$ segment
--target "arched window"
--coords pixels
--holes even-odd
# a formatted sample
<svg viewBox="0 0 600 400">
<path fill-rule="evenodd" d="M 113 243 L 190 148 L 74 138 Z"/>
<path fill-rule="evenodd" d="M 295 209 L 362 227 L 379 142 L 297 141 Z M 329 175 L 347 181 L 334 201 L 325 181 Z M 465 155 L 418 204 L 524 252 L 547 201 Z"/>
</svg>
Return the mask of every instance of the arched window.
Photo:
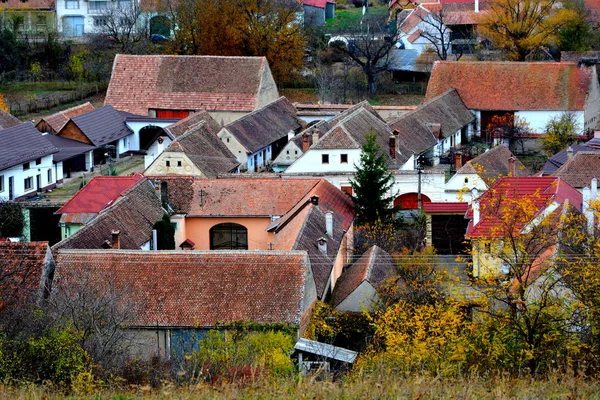
<svg viewBox="0 0 600 400">
<path fill-rule="evenodd" d="M 400 205 L 401 209 L 405 210 L 414 209 L 418 208 L 418 193 L 406 193 L 401 195 L 394 200 L 394 206 Z M 422 203 L 431 202 L 430 198 L 422 193 L 421 198 Z"/>
<path fill-rule="evenodd" d="M 248 240 L 247 229 L 242 225 L 234 223 L 223 223 L 213 226 L 210 230 L 210 249 L 213 250 L 229 249 L 246 250 L 248 249 Z"/>
</svg>

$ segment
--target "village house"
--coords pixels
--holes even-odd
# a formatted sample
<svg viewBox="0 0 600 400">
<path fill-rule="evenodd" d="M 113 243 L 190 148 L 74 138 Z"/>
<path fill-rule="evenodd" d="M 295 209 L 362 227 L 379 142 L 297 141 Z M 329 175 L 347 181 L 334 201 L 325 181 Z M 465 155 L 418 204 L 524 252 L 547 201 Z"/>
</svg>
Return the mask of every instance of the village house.
<svg viewBox="0 0 600 400">
<path fill-rule="evenodd" d="M 571 157 L 558 169 L 551 175 L 560 178 L 576 189 L 580 192 L 583 193 L 584 188 L 589 186 L 590 182 L 594 179 L 600 179 L 600 152 L 579 151 Z"/>
<path fill-rule="evenodd" d="M 504 61 L 474 62 L 437 61 L 434 65 L 427 88 L 426 99 L 432 99 L 452 88 L 456 89 L 466 107 L 476 115 L 477 129 L 484 136 L 493 117 L 508 115 L 518 118 L 528 125 L 528 129 L 531 134 L 542 134 L 547 123 L 553 118 L 560 117 L 566 112 L 574 113 L 577 122 L 586 133 L 592 131 L 598 122 L 598 113 L 600 109 L 600 89 L 595 65 L 561 62 L 508 62 Z"/>
<path fill-rule="evenodd" d="M 331 19 L 335 18 L 336 0 L 302 0 L 301 2 L 304 13 L 303 17 L 304 21 L 304 26 L 320 26 L 325 25 L 326 19 Z"/>
<path fill-rule="evenodd" d="M 110 293 L 117 309 L 128 309 L 130 317 L 123 327 L 134 340 L 133 355 L 146 359 L 157 356 L 164 361 L 198 349 L 198 342 L 211 329 L 226 329 L 232 323 L 247 322 L 265 325 L 274 324 L 290 326 L 296 333 L 296 338 L 300 337 L 308 324 L 317 297 L 310 256 L 304 251 L 171 251 L 59 250 L 56 259 L 57 263 L 52 295 L 76 299 L 84 286 L 93 286 L 96 293 Z"/>
<path fill-rule="evenodd" d="M 51 279 L 55 269 L 54 259 L 47 242 L 22 242 L 0 241 L 0 287 L 0 312 L 5 315 L 18 308 L 30 304 L 39 304 L 49 295 L 51 286 Z"/>
<path fill-rule="evenodd" d="M 505 145 L 500 144 L 490 149 L 489 149 L 466 163 L 465 165 L 461 165 L 462 161 L 462 157 L 458 154 L 455 158 L 455 167 L 457 171 L 448 181 L 445 186 L 445 200 L 452 202 L 470 202 L 472 199 L 472 193 L 473 189 L 477 189 L 478 193 L 483 193 L 494 183 L 502 177 L 512 176 L 516 177 L 525 176 L 529 176 L 530 172 L 512 153 Z"/>
<path fill-rule="evenodd" d="M 303 128 L 297 117 L 297 111 L 291 102 L 284 97 L 280 98 L 226 125 L 218 132 L 218 136 L 235 156 L 241 165 L 241 169 L 255 172 L 266 169 L 290 139 Z"/>
<path fill-rule="evenodd" d="M 571 144 L 571 145 L 548 158 L 541 172 L 542 176 L 552 175 L 554 173 L 577 153 L 581 151 L 590 152 L 595 152 L 600 153 L 600 131 L 594 131 L 594 137 L 588 141 L 582 144 Z"/>
<path fill-rule="evenodd" d="M 98 216 L 100 212 L 112 204 L 125 192 L 145 178 L 140 174 L 136 174 L 129 176 L 95 176 L 57 211 L 56 214 L 60 215 L 61 239 L 65 239 L 78 231 L 83 226 Z"/>
<path fill-rule="evenodd" d="M 332 306 L 340 311 L 356 312 L 371 311 L 375 309 L 380 303 L 380 298 L 378 292 L 381 285 L 396 272 L 397 267 L 393 256 L 377 246 L 372 246 L 356 261 L 348 268 L 344 272 L 338 280 L 332 296 Z"/>
<path fill-rule="evenodd" d="M 46 38 L 48 34 L 55 31 L 56 23 L 56 0 L 4 0 L 0 7 L 0 28 L 15 30 L 17 37 L 26 37 L 32 39 L 39 39 Z"/>
<path fill-rule="evenodd" d="M 425 102 L 414 111 L 404 114 L 397 119 L 390 121 L 389 125 L 397 136 L 399 143 L 414 153 L 415 169 L 418 164 L 435 166 L 440 163 L 440 158 L 451 151 L 470 141 L 473 134 L 474 115 L 466 108 L 456 90 L 451 89 Z"/>
<path fill-rule="evenodd" d="M 0 198 L 7 200 L 18 200 L 55 187 L 58 180 L 62 180 L 62 163 L 53 164 L 53 156 L 59 150 L 38 131 L 30 121 L 0 131 Z"/>
<path fill-rule="evenodd" d="M 323 179 L 293 179 L 258 177 L 233 177 L 213 179 L 196 179 L 190 177 L 160 176 L 150 178 L 158 189 L 163 203 L 171 212 L 171 222 L 175 227 L 175 246 L 197 250 L 308 250 L 319 298 L 327 297 L 347 262 L 348 256 L 352 251 L 353 225 L 354 212 L 352 202 L 345 194 Z"/>
<path fill-rule="evenodd" d="M 201 121 L 171 142 L 168 148 L 159 155 L 145 170 L 144 175 L 151 176 L 176 175 L 184 175 L 197 177 L 214 178 L 221 174 L 236 172 L 240 163 L 227 147 L 211 129 L 206 121 Z"/>
<path fill-rule="evenodd" d="M 138 55 L 120 55 L 115 57 L 111 78 L 105 100 L 105 105 L 111 105 L 116 109 L 137 115 L 161 118 L 183 118 L 196 111 L 207 110 L 220 124 L 227 124 L 246 114 L 258 109 L 279 98 L 279 94 L 267 61 L 265 57 L 184 56 Z"/>
<path fill-rule="evenodd" d="M 95 108 L 91 103 L 87 102 L 58 112 L 49 116 L 44 117 L 36 124 L 36 128 L 41 132 L 45 132 L 57 135 L 58 133 L 71 118 L 83 114 L 93 111 Z"/>
<path fill-rule="evenodd" d="M 426 231 L 425 240 L 425 244 L 434 248 L 438 254 L 445 255 L 455 255 L 464 254 L 469 250 L 465 239 L 465 235 L 468 225 L 468 220 L 464 217 L 470 203 L 464 202 L 448 201 L 442 202 L 423 202 L 422 211 L 425 216 Z"/>
<path fill-rule="evenodd" d="M 539 225 L 543 232 L 537 241 L 557 240 L 562 214 L 582 210 L 584 199 L 577 190 L 560 178 L 556 177 L 505 177 L 498 180 L 481 196 L 475 196 L 465 216 L 470 219 L 465 238 L 470 239 L 472 247 L 472 275 L 477 277 L 501 275 L 508 267 L 500 254 L 511 254 L 511 240 L 527 233 Z M 540 242 L 540 246 L 551 244 Z"/>
<path fill-rule="evenodd" d="M 62 249 L 119 249 L 148 250 L 152 249 L 153 233 L 153 225 L 162 218 L 166 211 L 162 206 L 160 199 L 156 193 L 156 189 L 150 181 L 136 177 L 123 177 L 119 180 L 114 177 L 105 177 L 114 180 L 112 184 L 110 180 L 99 179 L 96 186 L 92 186 L 81 195 L 76 194 L 77 200 L 67 203 L 61 213 L 66 210 L 71 212 L 72 219 L 66 217 L 61 221 L 77 232 L 66 232 L 67 237 L 51 247 L 53 252 Z M 97 187 L 105 189 L 111 196 L 101 195 L 95 190 L 91 190 Z M 75 225 L 84 222 L 83 226 Z M 137 181 L 132 186 L 131 181 Z"/>
</svg>

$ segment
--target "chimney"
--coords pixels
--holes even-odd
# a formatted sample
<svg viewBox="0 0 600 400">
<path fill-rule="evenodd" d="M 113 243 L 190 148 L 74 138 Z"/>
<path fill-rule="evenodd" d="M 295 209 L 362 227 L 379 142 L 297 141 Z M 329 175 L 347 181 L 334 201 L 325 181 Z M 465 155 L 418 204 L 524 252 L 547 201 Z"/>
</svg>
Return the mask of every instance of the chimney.
<svg viewBox="0 0 600 400">
<path fill-rule="evenodd" d="M 462 166 L 462 153 L 458 152 L 457 151 L 454 155 L 454 159 L 455 169 L 457 172 Z"/>
<path fill-rule="evenodd" d="M 327 239 L 324 237 L 322 237 L 317 240 L 318 248 L 321 253 L 326 256 L 327 254 Z"/>
<path fill-rule="evenodd" d="M 477 14 L 479 11 L 479 0 L 475 0 L 474 6 L 474 10 Z"/>
<path fill-rule="evenodd" d="M 396 157 L 396 137 L 393 135 L 392 134 L 389 138 L 389 149 L 390 157 L 393 159 L 397 158 Z"/>
<path fill-rule="evenodd" d="M 312 143 L 313 145 L 317 143 L 319 140 L 319 133 L 318 129 L 314 128 L 312 132 Z"/>
<path fill-rule="evenodd" d="M 158 250 L 158 246 L 157 231 L 158 230 L 154 229 L 152 231 L 152 249 L 154 250 Z"/>
<path fill-rule="evenodd" d="M 593 178 L 591 181 L 590 194 L 590 200 L 593 201 L 597 200 L 598 186 L 598 182 L 597 178 Z"/>
<path fill-rule="evenodd" d="M 310 146 L 309 137 L 308 133 L 304 133 L 302 139 L 302 151 L 303 153 L 307 152 Z"/>
<path fill-rule="evenodd" d="M 594 226 L 594 214 L 592 209 L 590 209 L 591 196 L 591 192 L 589 187 L 585 187 L 583 190 L 583 197 L 582 212 L 587 220 L 587 226 L 588 234 L 592 235 Z"/>
<path fill-rule="evenodd" d="M 326 233 L 329 238 L 333 238 L 333 213 L 330 211 L 329 211 L 325 213 L 326 229 Z"/>
<path fill-rule="evenodd" d="M 508 176 L 514 177 L 515 175 L 515 159 L 514 157 L 510 157 L 508 160 Z"/>
<path fill-rule="evenodd" d="M 570 160 L 573 156 L 573 149 L 570 145 L 567 149 L 567 160 Z"/>
<path fill-rule="evenodd" d="M 120 231 L 118 230 L 113 230 L 111 233 L 112 239 L 111 238 L 112 242 L 111 242 L 113 250 L 114 249 L 120 249 Z"/>
<path fill-rule="evenodd" d="M 310 201 L 314 206 L 315 204 L 315 206 L 319 204 L 319 197 L 317 195 L 313 195 L 314 196 L 311 196 Z"/>
<path fill-rule="evenodd" d="M 474 226 L 479 222 L 480 218 L 480 207 L 478 199 L 478 192 L 477 188 L 473 188 L 471 192 L 472 196 L 473 219 L 473 226 Z"/>
</svg>

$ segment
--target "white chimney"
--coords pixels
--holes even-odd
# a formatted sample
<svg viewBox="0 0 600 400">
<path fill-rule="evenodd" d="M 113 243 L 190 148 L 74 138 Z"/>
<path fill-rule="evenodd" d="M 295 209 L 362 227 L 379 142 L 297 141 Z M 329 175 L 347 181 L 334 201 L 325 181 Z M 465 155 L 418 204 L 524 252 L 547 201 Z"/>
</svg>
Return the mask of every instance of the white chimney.
<svg viewBox="0 0 600 400">
<path fill-rule="evenodd" d="M 567 160 L 570 160 L 573 156 L 573 149 L 570 145 L 567 149 Z"/>
<path fill-rule="evenodd" d="M 155 229 L 153 229 L 152 232 L 152 249 L 154 250 L 158 250 L 157 234 L 157 230 Z"/>
<path fill-rule="evenodd" d="M 326 229 L 326 233 L 329 238 L 333 238 L 333 213 L 330 211 L 325 213 Z"/>
<path fill-rule="evenodd" d="M 318 130 L 314 130 L 312 134 L 312 143 L 313 145 L 317 143 L 319 140 L 319 134 Z"/>
<path fill-rule="evenodd" d="M 590 186 L 591 191 L 590 196 L 590 200 L 593 201 L 597 200 L 598 185 L 598 181 L 597 178 L 593 178 L 591 181 L 591 188 Z"/>
<path fill-rule="evenodd" d="M 480 219 L 480 207 L 479 202 L 477 199 L 475 202 L 474 200 L 472 204 L 473 212 L 473 226 L 477 225 Z"/>
<path fill-rule="evenodd" d="M 477 14 L 479 11 L 479 0 L 475 0 L 474 6 L 474 10 Z"/>
<path fill-rule="evenodd" d="M 327 239 L 324 237 L 322 237 L 317 240 L 317 242 L 319 251 L 324 255 L 327 256 Z"/>
<path fill-rule="evenodd" d="M 585 187 L 583 190 L 583 197 L 582 212 L 587 220 L 587 226 L 588 234 L 592 235 L 594 226 L 594 217 L 593 210 L 590 209 L 591 192 L 589 187 Z"/>
</svg>

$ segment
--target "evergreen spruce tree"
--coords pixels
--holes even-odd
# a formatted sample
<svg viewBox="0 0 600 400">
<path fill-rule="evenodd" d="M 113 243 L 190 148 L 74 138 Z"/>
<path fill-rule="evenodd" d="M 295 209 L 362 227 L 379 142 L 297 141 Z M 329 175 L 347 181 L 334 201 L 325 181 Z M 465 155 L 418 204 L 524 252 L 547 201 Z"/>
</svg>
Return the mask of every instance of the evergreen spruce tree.
<svg viewBox="0 0 600 400">
<path fill-rule="evenodd" d="M 394 221 L 394 214 L 398 211 L 399 207 L 392 207 L 394 196 L 388 194 L 393 185 L 394 178 L 389 171 L 385 157 L 376 141 L 378 139 L 374 133 L 367 135 L 367 141 L 363 146 L 359 164 L 357 167 L 355 175 L 351 182 L 353 193 L 352 198 L 355 208 L 357 225 L 361 225 L 378 222 L 377 221 L 388 223 Z"/>
</svg>

